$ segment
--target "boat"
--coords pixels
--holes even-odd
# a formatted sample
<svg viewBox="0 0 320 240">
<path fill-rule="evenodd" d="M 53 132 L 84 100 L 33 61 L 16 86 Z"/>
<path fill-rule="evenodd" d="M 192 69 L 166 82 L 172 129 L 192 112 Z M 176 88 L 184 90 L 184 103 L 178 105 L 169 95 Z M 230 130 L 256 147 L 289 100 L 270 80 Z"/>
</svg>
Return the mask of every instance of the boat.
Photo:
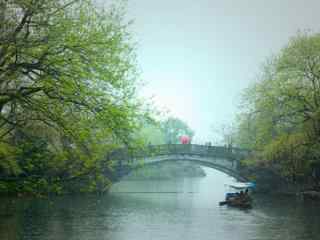
<svg viewBox="0 0 320 240">
<path fill-rule="evenodd" d="M 256 185 L 255 183 L 251 182 L 239 182 L 235 183 L 229 184 L 224 184 L 234 189 L 241 190 L 251 189 L 255 189 Z"/>
<path fill-rule="evenodd" d="M 238 191 L 236 192 L 232 192 L 226 193 L 225 201 L 219 202 L 219 206 L 225 205 L 233 207 L 246 208 L 251 208 L 252 206 L 252 199 L 249 194 L 249 190 L 251 190 L 255 188 L 255 183 L 249 182 L 245 182 L 247 183 L 240 183 L 228 184 L 228 186 Z"/>
</svg>

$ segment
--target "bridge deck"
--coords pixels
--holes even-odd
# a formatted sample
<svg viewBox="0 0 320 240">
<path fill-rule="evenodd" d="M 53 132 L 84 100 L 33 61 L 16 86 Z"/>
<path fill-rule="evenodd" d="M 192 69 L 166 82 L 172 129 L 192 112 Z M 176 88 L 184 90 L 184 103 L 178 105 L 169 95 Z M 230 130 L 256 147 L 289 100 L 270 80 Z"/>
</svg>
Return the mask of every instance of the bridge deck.
<svg viewBox="0 0 320 240">
<path fill-rule="evenodd" d="M 248 154 L 248 151 L 237 148 L 231 148 L 220 146 L 212 146 L 189 144 L 166 144 L 164 145 L 150 145 L 142 149 L 137 150 L 121 149 L 114 151 L 109 157 L 110 159 L 115 160 L 125 160 L 141 158 L 156 156 L 174 154 L 184 154 L 201 156 L 214 157 L 221 157 L 232 160 L 240 159 L 244 156 Z"/>
</svg>

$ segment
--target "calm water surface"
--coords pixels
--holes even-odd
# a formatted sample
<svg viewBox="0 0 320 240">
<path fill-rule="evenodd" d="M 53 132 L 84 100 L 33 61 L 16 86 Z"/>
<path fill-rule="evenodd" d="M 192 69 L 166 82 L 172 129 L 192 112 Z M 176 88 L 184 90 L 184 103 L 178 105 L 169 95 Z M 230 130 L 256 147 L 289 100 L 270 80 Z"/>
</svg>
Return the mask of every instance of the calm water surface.
<svg viewBox="0 0 320 240">
<path fill-rule="evenodd" d="M 103 196 L 70 196 L 47 199 L 0 199 L 0 240 L 7 240 L 50 240 L 60 239 L 77 240 L 154 240 L 204 240 L 208 239 L 213 240 L 265 240 L 276 239 L 287 240 L 295 239 L 320 240 L 320 204 L 314 203 L 306 203 L 290 198 L 268 198 L 264 196 L 255 196 L 255 201 L 253 209 L 245 211 L 226 207 L 219 207 L 218 202 L 222 200 L 227 189 L 224 184 L 235 180 L 217 171 L 205 168 L 208 177 L 197 179 L 186 179 L 167 181 L 124 181 L 114 185 L 110 194 Z"/>
</svg>

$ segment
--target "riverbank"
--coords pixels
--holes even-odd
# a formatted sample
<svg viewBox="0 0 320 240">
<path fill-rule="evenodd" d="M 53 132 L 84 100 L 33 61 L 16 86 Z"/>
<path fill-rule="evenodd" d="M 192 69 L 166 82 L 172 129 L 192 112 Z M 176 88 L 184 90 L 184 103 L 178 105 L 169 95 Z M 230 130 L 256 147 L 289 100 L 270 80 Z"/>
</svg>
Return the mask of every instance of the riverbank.
<svg viewBox="0 0 320 240">
<path fill-rule="evenodd" d="M 254 181 L 257 186 L 256 192 L 258 193 L 272 195 L 284 195 L 292 197 L 300 197 L 305 199 L 312 200 L 320 201 L 320 187 L 311 179 L 300 179 L 300 181 L 293 182 L 281 176 L 274 171 L 269 168 L 261 167 L 254 167 L 242 166 L 240 170 L 242 176 L 246 178 L 250 181 Z"/>
</svg>

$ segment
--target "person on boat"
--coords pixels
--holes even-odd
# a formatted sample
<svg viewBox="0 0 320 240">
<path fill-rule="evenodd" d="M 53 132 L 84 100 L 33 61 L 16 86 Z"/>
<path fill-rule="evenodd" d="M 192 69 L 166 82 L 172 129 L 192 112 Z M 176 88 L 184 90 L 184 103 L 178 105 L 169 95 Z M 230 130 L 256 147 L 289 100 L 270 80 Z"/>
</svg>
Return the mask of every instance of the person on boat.
<svg viewBox="0 0 320 240">
<path fill-rule="evenodd" d="M 249 194 L 249 190 L 247 188 L 244 193 L 243 200 L 246 201 L 250 201 L 251 199 Z"/>
<path fill-rule="evenodd" d="M 247 189 L 243 192 L 244 191 L 240 191 L 239 199 L 241 202 L 245 202 L 250 201 L 250 197 L 248 191 L 248 189 Z"/>
<path fill-rule="evenodd" d="M 239 196 L 241 198 L 243 198 L 244 197 L 244 193 L 241 189 Z"/>
</svg>

